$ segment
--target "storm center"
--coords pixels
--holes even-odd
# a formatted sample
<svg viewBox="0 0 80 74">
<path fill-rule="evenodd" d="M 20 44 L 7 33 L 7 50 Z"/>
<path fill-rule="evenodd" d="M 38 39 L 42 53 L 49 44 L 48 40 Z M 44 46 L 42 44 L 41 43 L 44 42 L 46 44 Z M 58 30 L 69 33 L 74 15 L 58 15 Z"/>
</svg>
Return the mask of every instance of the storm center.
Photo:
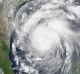
<svg viewBox="0 0 80 74">
<path fill-rule="evenodd" d="M 31 40 L 31 43 L 32 47 L 38 51 L 42 52 L 42 53 L 46 52 L 51 49 L 51 48 L 55 46 L 55 44 L 59 42 L 59 38 L 56 32 L 55 32 L 49 28 L 44 26 L 40 26 L 42 25 L 39 26 L 32 32 L 30 40 Z"/>
</svg>

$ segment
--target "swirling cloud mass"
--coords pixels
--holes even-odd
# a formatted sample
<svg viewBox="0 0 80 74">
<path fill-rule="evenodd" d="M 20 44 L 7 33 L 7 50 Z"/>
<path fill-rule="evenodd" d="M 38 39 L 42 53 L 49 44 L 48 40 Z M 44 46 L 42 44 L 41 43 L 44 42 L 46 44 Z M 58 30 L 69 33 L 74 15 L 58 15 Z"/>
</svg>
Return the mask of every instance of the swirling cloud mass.
<svg viewBox="0 0 80 74">
<path fill-rule="evenodd" d="M 18 74 L 68 74 L 69 71 L 73 62 L 75 61 L 75 56 L 76 58 L 76 62 L 78 57 L 79 60 L 80 50 L 80 43 L 79 45 L 80 37 L 80 29 L 79 31 L 80 25 L 80 11 L 80 7 L 77 1 L 77 3 L 76 3 L 72 0 L 29 0 L 31 1 L 26 1 L 25 5 L 21 6 L 16 13 L 14 23 L 15 25 L 14 30 L 11 37 L 11 44 L 10 59 L 12 63 L 12 67 L 13 67 L 15 73 Z"/>
</svg>

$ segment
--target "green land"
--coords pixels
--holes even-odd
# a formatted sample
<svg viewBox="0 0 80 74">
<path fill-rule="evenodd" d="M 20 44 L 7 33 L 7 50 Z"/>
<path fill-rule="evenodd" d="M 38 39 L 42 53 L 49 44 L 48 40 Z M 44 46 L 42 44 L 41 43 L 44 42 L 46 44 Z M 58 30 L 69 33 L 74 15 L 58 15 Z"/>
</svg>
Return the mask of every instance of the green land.
<svg viewBox="0 0 80 74">
<path fill-rule="evenodd" d="M 1 15 L 0 18 L 0 69 L 1 67 L 4 73 L 5 74 L 14 74 L 13 70 L 12 69 L 11 64 L 9 60 L 9 55 L 8 57 L 9 51 L 10 50 L 9 47 L 8 43 L 9 45 L 8 41 L 9 39 L 7 37 L 6 32 L 6 28 L 5 24 L 1 18 Z"/>
</svg>

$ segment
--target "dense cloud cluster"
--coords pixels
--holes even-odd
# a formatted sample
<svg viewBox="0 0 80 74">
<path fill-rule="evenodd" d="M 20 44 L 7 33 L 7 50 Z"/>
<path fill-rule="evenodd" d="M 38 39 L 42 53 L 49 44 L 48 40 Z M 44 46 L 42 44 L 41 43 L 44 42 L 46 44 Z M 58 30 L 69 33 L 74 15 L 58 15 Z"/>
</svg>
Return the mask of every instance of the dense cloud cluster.
<svg viewBox="0 0 80 74">
<path fill-rule="evenodd" d="M 80 25 L 80 8 L 79 4 L 75 3 L 75 1 L 73 0 L 33 0 L 29 1 L 26 1 L 25 5 L 21 6 L 16 13 L 14 22 L 15 26 L 14 30 L 11 37 L 11 43 L 10 47 L 11 49 L 10 54 L 9 56 L 12 63 L 12 66 L 16 74 L 66 74 L 69 72 L 72 63 L 79 60 L 80 52 L 80 29 L 79 31 Z M 77 0 L 76 2 L 78 2 Z M 12 57 L 14 58 L 11 58 Z"/>
</svg>

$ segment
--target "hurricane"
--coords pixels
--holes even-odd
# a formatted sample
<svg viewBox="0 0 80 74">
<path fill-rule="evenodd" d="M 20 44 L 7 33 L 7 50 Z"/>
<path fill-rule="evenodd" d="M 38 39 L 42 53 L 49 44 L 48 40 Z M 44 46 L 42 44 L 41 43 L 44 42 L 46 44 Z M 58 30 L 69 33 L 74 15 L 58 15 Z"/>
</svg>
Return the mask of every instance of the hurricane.
<svg viewBox="0 0 80 74">
<path fill-rule="evenodd" d="M 9 55 L 10 60 L 12 64 L 13 69 L 15 73 L 16 74 L 68 74 L 68 73 L 70 70 L 72 63 L 77 62 L 80 58 L 79 59 L 80 53 L 80 28 L 80 8 L 79 4 L 76 3 L 72 0 L 28 0 L 23 4 L 25 5 L 20 6 L 19 9 L 16 9 L 14 18 L 13 23 L 14 21 L 14 29 L 11 35 L 10 46 L 10 50 L 11 48 Z"/>
</svg>

